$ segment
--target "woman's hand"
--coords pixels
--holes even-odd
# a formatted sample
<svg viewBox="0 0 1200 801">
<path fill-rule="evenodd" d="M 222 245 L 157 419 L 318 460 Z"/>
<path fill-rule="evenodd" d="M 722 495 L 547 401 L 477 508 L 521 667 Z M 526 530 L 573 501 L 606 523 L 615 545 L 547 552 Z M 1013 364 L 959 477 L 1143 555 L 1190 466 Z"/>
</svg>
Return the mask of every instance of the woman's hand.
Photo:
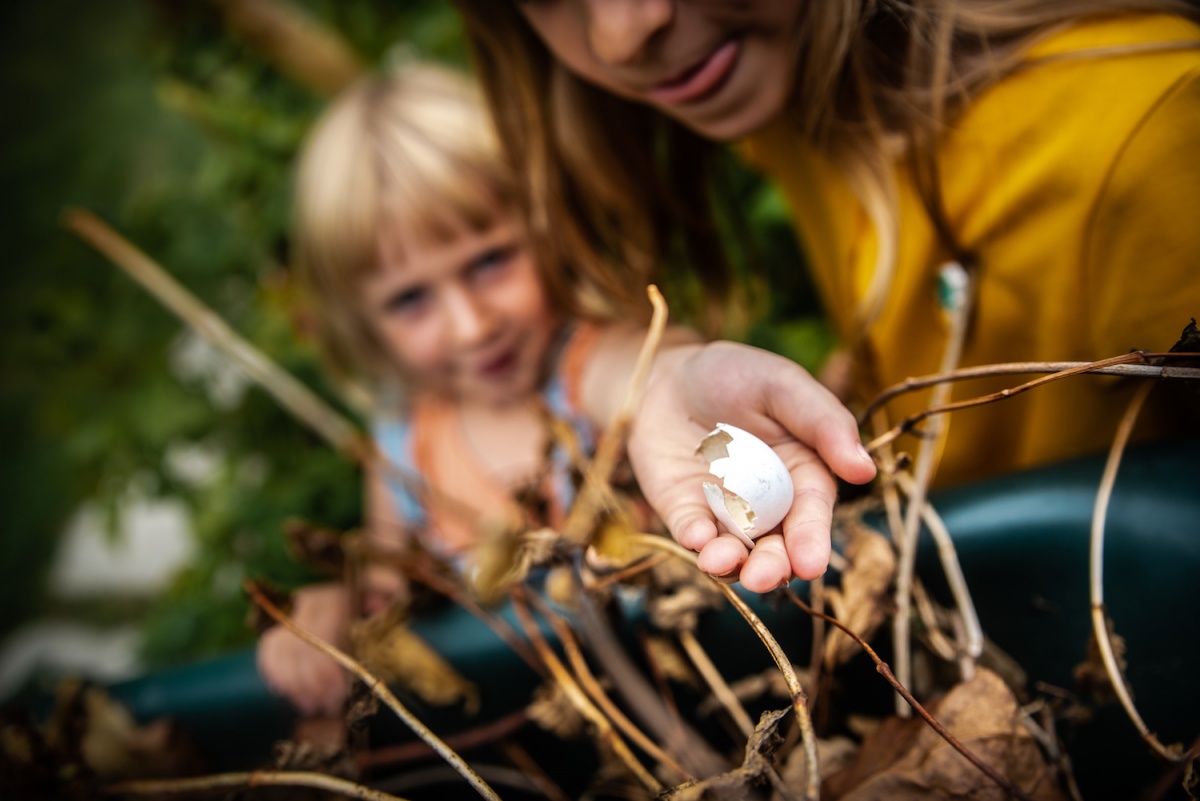
<svg viewBox="0 0 1200 801">
<path fill-rule="evenodd" d="M 349 679 L 343 668 L 330 657 L 281 626 L 274 626 L 260 637 L 257 649 L 258 672 L 271 691 L 286 698 L 305 715 L 332 715 L 340 713 L 349 690 Z M 299 589 L 293 596 L 293 618 L 295 622 L 327 642 L 341 647 L 346 639 L 350 618 L 349 595 L 346 587 L 335 583 L 325 583 Z"/>
<path fill-rule="evenodd" d="M 714 576 L 738 578 L 748 590 L 768 592 L 794 577 L 810 579 L 820 576 L 829 564 L 832 512 L 836 496 L 835 475 L 858 485 L 874 478 L 875 465 L 861 444 L 853 415 L 826 389 L 793 361 L 760 349 L 727 341 L 670 348 L 660 353 L 633 422 L 627 450 L 643 492 L 679 543 L 699 553 L 699 567 Z M 726 422 L 753 433 L 773 447 L 791 472 L 796 496 L 779 532 L 761 536 L 750 550 L 735 536 L 720 531 L 702 490 L 702 483 L 711 480 L 705 461 L 694 453 L 698 443 L 719 422 Z"/>
</svg>

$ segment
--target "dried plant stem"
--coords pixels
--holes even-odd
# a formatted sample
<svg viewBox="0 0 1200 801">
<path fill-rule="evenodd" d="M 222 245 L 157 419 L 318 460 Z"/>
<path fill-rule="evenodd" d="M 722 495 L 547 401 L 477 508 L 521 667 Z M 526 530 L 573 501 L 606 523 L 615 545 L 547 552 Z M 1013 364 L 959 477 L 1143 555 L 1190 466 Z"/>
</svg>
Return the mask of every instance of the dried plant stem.
<svg viewBox="0 0 1200 801">
<path fill-rule="evenodd" d="M 369 690 L 385 704 L 444 760 L 467 780 L 482 797 L 500 800 L 491 787 L 463 761 L 461 757 L 432 732 L 401 703 L 380 679 L 374 676 L 355 660 L 294 622 L 269 600 L 256 584 L 248 580 L 244 584 L 245 589 L 255 603 L 277 622 L 299 637 L 320 650 L 362 680 Z"/>
<path fill-rule="evenodd" d="M 571 627 L 538 596 L 534 594 L 529 597 L 538 606 L 539 612 L 552 626 L 561 643 L 581 686 L 593 701 L 626 736 L 652 758 L 673 771 L 685 781 L 695 781 L 695 777 L 647 736 L 613 703 L 592 673 Z"/>
<path fill-rule="evenodd" d="M 818 612 L 804 602 L 789 589 L 786 591 L 789 598 L 800 608 L 810 614 L 821 618 L 832 624 L 849 636 L 865 651 L 875 664 L 877 672 L 901 695 L 918 715 L 946 742 L 1008 793 L 1023 801 L 1031 801 L 1030 797 L 1023 791 L 968 749 L 923 707 L 912 695 L 910 691 L 896 679 L 890 668 L 863 638 L 840 621 L 826 613 Z"/>
<path fill-rule="evenodd" d="M 939 611 L 919 580 L 915 580 L 913 584 L 913 600 L 916 613 L 926 628 L 926 643 L 937 656 L 948 662 L 956 661 L 960 648 L 946 636 L 942 629 L 942 622 L 939 617 Z"/>
<path fill-rule="evenodd" d="M 754 732 L 754 724 L 738 698 L 718 670 L 692 631 L 684 629 L 676 633 L 684 650 L 717 699 L 728 712 L 745 737 L 749 738 Z"/>
<path fill-rule="evenodd" d="M 233 330 L 222 318 L 185 288 L 149 256 L 89 211 L 78 208 L 68 208 L 63 215 L 64 226 L 88 243 L 131 277 L 200 336 L 224 355 L 248 377 L 275 398 L 287 412 L 308 426 L 344 456 L 368 468 L 377 468 L 385 475 L 403 484 L 430 504 L 467 520 L 477 520 L 478 514 L 456 500 L 427 486 L 421 477 L 392 463 L 380 454 L 372 441 L 361 434 L 353 424 L 312 391 Z"/>
<path fill-rule="evenodd" d="M 743 617 L 765 645 L 780 671 L 791 693 L 791 704 L 799 724 L 805 756 L 805 798 L 814 799 L 819 797 L 820 778 L 816 739 L 807 705 L 807 695 L 799 681 L 788 657 L 764 623 L 730 585 L 711 578 L 712 582 Z M 637 544 L 671 553 L 695 566 L 696 555 L 670 539 L 650 534 L 637 534 L 633 539 Z"/>
<path fill-rule="evenodd" d="M 523 589 L 518 586 L 513 590 L 512 601 L 513 609 L 534 646 L 550 671 L 552 676 L 576 710 L 595 727 L 598 738 L 609 746 L 630 772 L 644 787 L 653 793 L 660 793 L 665 789 L 636 757 L 605 715 L 590 699 L 572 674 L 562 662 L 542 636 L 525 600 Z"/>
<path fill-rule="evenodd" d="M 982 654 L 984 638 L 982 628 L 950 534 L 944 522 L 930 503 L 926 502 L 922 505 L 922 519 L 934 539 L 941 564 L 964 628 L 964 637 L 958 650 L 960 658 L 965 658 L 970 666 Z M 911 496 L 912 479 L 900 472 L 896 477 L 900 489 Z"/>
<path fill-rule="evenodd" d="M 647 291 L 653 310 L 651 320 L 624 397 L 614 418 L 600 439 L 596 452 L 585 473 L 583 486 L 563 526 L 564 537 L 571 541 L 582 542 L 593 528 L 597 513 L 612 493 L 608 483 L 625 443 L 634 411 L 641 396 L 666 326 L 668 311 L 665 301 L 656 286 L 649 285 Z"/>
<path fill-rule="evenodd" d="M 1200 358 L 1200 353 L 1171 353 L 1135 351 L 1103 362 L 1084 362 L 1078 361 L 1001 363 L 961 368 L 942 373 L 910 378 L 887 389 L 874 398 L 860 415 L 860 425 L 873 416 L 876 411 L 896 397 L 940 383 L 1006 375 L 1059 373 L 1076 370 L 1092 374 L 1150 378 L 1200 378 L 1200 368 L 1152 365 L 1145 362 L 1165 357 Z"/>
<path fill-rule="evenodd" d="M 315 772 L 261 770 L 257 771 L 219 774 L 201 777 L 177 779 L 128 781 L 103 786 L 100 791 L 107 795 L 155 795 L 219 790 L 225 788 L 246 788 L 268 786 L 308 787 L 327 791 L 343 797 L 368 801 L 405 801 L 402 798 L 329 775 Z"/>
<path fill-rule="evenodd" d="M 1122 455 L 1139 413 L 1154 384 L 1147 383 L 1138 387 L 1119 425 L 1111 447 L 1094 503 L 1090 541 L 1090 579 L 1091 615 L 1094 636 L 1107 673 L 1117 697 L 1142 738 L 1164 759 L 1173 762 L 1181 758 L 1180 748 L 1166 748 L 1149 729 L 1136 709 L 1117 662 L 1109 635 L 1103 596 L 1103 560 L 1104 532 L 1108 507 Z"/>
<path fill-rule="evenodd" d="M 484 725 L 443 738 L 447 745 L 458 750 L 467 750 L 484 744 L 502 741 L 529 723 L 529 719 L 524 708 Z M 424 741 L 411 741 L 360 752 L 355 756 L 355 764 L 359 769 L 368 770 L 427 758 L 435 753 Z"/>
<path fill-rule="evenodd" d="M 147 255 L 90 212 L 79 208 L 69 208 L 64 212 L 63 221 L 66 227 L 112 261 L 205 339 L 225 354 L 249 377 L 275 397 L 287 410 L 307 424 L 337 450 L 361 461 L 364 455 L 364 442 L 356 427 L 301 383 L 232 330 L 221 317 L 207 307 Z"/>
<path fill-rule="evenodd" d="M 948 417 L 938 416 L 932 419 L 926 437 L 921 439 L 913 466 L 914 474 L 907 489 L 908 501 L 902 530 L 892 532 L 897 545 L 898 555 L 894 601 L 896 610 L 893 620 L 893 640 L 898 678 L 906 686 L 911 683 L 910 625 L 911 591 L 920 526 L 926 495 L 936 469 L 949 425 Z M 946 284 L 946 274 L 953 270 L 963 283 L 964 290 L 957 294 L 958 302 L 942 306 L 950 326 L 939 372 L 945 373 L 956 368 L 960 360 L 969 318 L 969 279 L 963 267 L 956 262 L 942 268 L 942 281 Z M 950 396 L 951 384 L 943 382 L 933 385 L 928 406 L 938 408 L 945 406 Z M 897 716 L 908 717 L 910 708 L 898 695 L 895 700 Z"/>
<path fill-rule="evenodd" d="M 822 668 L 824 661 L 824 653 L 826 638 L 825 622 L 819 618 L 813 618 L 813 626 L 811 652 L 809 663 L 809 680 L 812 687 L 819 688 L 823 679 Z M 823 575 L 809 582 L 809 596 L 813 607 L 824 612 L 826 600 L 826 587 Z M 818 693 L 812 700 L 810 704 L 810 713 L 822 699 Z"/>
<path fill-rule="evenodd" d="M 293 3 L 276 0 L 218 0 L 215 4 L 221 12 L 229 30 L 301 86 L 323 95 L 332 95 L 364 73 L 365 68 L 360 58 L 343 38 Z"/>
<path fill-rule="evenodd" d="M 590 590 L 601 589 L 615 583 L 619 583 L 652 569 L 671 557 L 667 554 L 658 553 L 648 557 L 613 572 L 593 577 L 588 579 L 585 588 Z"/>
<path fill-rule="evenodd" d="M 526 750 L 519 745 L 515 740 L 504 739 L 497 743 L 505 755 L 548 801 L 571 801 L 570 797 L 560 788 Z"/>
<path fill-rule="evenodd" d="M 1007 399 L 1048 383 L 1084 373 L 1103 372 L 1103 368 L 1129 364 L 1151 358 L 1152 355 L 1138 350 L 1130 353 L 1094 362 L 1072 363 L 1073 366 L 998 392 L 926 409 L 905 419 L 895 426 L 866 445 L 868 451 L 873 452 L 883 445 L 910 431 L 920 422 L 930 417 Z M 1147 375 L 1162 378 L 1191 378 L 1200 377 L 1200 370 L 1172 366 L 1168 367 L 1149 367 Z M 1198 353 L 1170 353 L 1171 358 L 1183 358 L 1200 357 Z M 1165 356 L 1169 354 L 1152 354 L 1156 356 Z"/>
</svg>

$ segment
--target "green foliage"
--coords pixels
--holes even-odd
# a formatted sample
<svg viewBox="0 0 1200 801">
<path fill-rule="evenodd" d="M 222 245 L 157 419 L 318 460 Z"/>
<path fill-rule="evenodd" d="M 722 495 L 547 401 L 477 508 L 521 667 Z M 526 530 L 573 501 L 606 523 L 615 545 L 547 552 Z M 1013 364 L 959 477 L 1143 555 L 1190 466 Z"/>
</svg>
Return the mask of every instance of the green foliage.
<svg viewBox="0 0 1200 801">
<path fill-rule="evenodd" d="M 293 584 L 308 577 L 284 552 L 281 521 L 296 515 L 346 529 L 360 520 L 356 471 L 254 388 L 232 402 L 214 403 L 213 377 L 179 370 L 181 346 L 187 339 L 179 322 L 105 260 L 58 228 L 58 215 L 67 203 L 90 207 L 133 240 L 240 331 L 311 385 L 323 390 L 311 347 L 292 331 L 284 270 L 290 168 L 297 146 L 322 100 L 295 86 L 225 34 L 212 4 L 57 3 L 6 5 L 3 23 L 10 67 L 0 79 L 10 108 L 23 113 L 3 129 L 4 249 L 9 258 L 0 338 L 5 356 L 3 404 L 6 443 L 11 443 L 4 476 L 4 621 L 11 626 L 38 608 L 46 564 L 65 517 L 84 497 L 97 497 L 115 509 L 131 481 L 151 493 L 178 496 L 193 509 L 200 556 L 149 615 L 148 654 L 156 664 L 181 661 L 250 640 L 238 578 L 248 572 Z M 183 446 L 200 446 L 215 457 L 213 476 L 202 480 L 177 476 L 167 455 Z"/>
</svg>

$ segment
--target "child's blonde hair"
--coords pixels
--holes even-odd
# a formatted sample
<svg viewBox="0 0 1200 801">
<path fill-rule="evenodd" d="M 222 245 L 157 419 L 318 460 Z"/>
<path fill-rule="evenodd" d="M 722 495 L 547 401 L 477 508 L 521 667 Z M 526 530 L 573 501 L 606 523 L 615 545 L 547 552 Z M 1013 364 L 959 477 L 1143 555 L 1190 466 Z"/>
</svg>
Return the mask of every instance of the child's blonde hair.
<svg viewBox="0 0 1200 801">
<path fill-rule="evenodd" d="M 303 148 L 295 177 L 293 222 L 296 263 L 313 296 L 319 340 L 328 367 L 343 389 L 362 390 L 404 376 L 366 325 L 361 294 L 361 280 L 379 267 L 380 233 L 389 229 L 424 242 L 442 242 L 465 230 L 482 230 L 494 222 L 497 210 L 516 209 L 515 186 L 482 101 L 470 79 L 448 68 L 432 65 L 410 65 L 390 74 L 368 77 L 346 89 L 316 123 Z M 553 270 L 541 270 L 549 286 L 558 286 Z"/>
</svg>

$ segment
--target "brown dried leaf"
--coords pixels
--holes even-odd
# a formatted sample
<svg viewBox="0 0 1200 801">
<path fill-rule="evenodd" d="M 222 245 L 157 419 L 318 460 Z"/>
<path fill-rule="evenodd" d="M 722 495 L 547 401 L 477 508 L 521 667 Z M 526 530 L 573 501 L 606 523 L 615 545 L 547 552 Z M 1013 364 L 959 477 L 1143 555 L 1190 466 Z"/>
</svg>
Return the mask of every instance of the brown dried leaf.
<svg viewBox="0 0 1200 801">
<path fill-rule="evenodd" d="M 698 679 L 690 663 L 678 649 L 673 642 L 664 637 L 651 635 L 645 638 L 644 644 L 648 659 L 656 666 L 658 674 L 669 680 L 688 685 L 698 686 Z"/>
<path fill-rule="evenodd" d="M 557 682 L 549 682 L 538 687 L 535 691 L 533 700 L 526 709 L 530 719 L 543 729 L 548 731 L 563 739 L 571 739 L 579 736 L 585 730 L 585 720 Z"/>
<path fill-rule="evenodd" d="M 637 533 L 626 517 L 607 515 L 594 532 L 588 551 L 589 564 L 598 570 L 612 571 L 621 569 L 650 554 L 650 549 L 634 544 L 632 535 Z"/>
<path fill-rule="evenodd" d="M 283 532 L 289 553 L 298 561 L 314 568 L 325 575 L 332 577 L 341 577 L 344 572 L 346 556 L 343 547 L 343 534 L 335 529 L 319 526 L 302 519 L 294 518 L 283 522 Z"/>
<path fill-rule="evenodd" d="M 729 798 L 747 798 L 750 794 L 750 788 L 767 782 L 769 772 L 774 770 L 774 755 L 785 738 L 778 732 L 779 722 L 791 714 L 789 707 L 780 710 L 764 711 L 747 743 L 743 764 L 734 770 L 697 781 L 685 783 L 666 791 L 661 797 L 673 801 L 700 801 L 706 797 Z"/>
<path fill-rule="evenodd" d="M 557 566 L 547 571 L 544 587 L 544 596 L 554 604 L 564 609 L 575 610 L 579 609 L 578 585 L 573 574 L 573 569 L 568 566 Z"/>
<path fill-rule="evenodd" d="M 831 776 L 843 770 L 853 762 L 861 746 L 849 737 L 835 737 L 827 739 L 818 738 L 816 742 L 820 776 Z M 780 772 L 785 786 L 794 788 L 804 787 L 807 777 L 806 754 L 804 748 L 795 748 L 790 753 Z M 779 796 L 775 795 L 771 801 L 779 801 Z"/>
<path fill-rule="evenodd" d="M 1112 680 L 1105 665 L 1093 631 L 1089 635 L 1086 660 L 1074 668 L 1073 675 L 1078 691 L 1085 695 L 1089 694 L 1099 703 L 1109 703 L 1118 700 Z M 1115 633 L 1113 621 L 1105 615 L 1105 622 L 1117 667 L 1123 676 L 1128 663 L 1125 658 L 1126 646 L 1124 639 Z M 1126 681 L 1126 686 L 1132 696 L 1132 689 Z"/>
<path fill-rule="evenodd" d="M 84 694 L 87 728 L 82 741 L 82 749 L 86 762 L 100 777 L 128 779 L 179 775 L 194 769 L 202 763 L 198 752 L 176 727 L 167 720 L 158 720 L 139 726 L 125 707 L 111 699 L 101 688 L 89 688 Z"/>
<path fill-rule="evenodd" d="M 828 794 L 846 801 L 861 801 L 883 798 L 905 801 L 970 798 L 974 801 L 999 801 L 1007 797 L 1006 791 L 956 751 L 930 727 L 919 721 L 915 736 L 906 738 L 907 724 L 886 724 L 876 736 L 889 738 L 891 745 L 883 749 L 866 742 L 851 770 L 865 778 L 843 795 Z M 953 687 L 931 713 L 970 750 L 1037 801 L 1065 801 L 1069 796 L 1054 783 L 1055 770 L 1045 760 L 1034 737 L 1020 724 L 1017 700 L 1001 679 L 990 671 L 980 669 L 972 679 Z M 860 761 L 894 749 L 905 738 L 910 746 L 895 760 L 874 774 L 861 768 Z M 833 785 L 835 776 L 826 784 Z"/>
<path fill-rule="evenodd" d="M 515 585 L 524 581 L 532 568 L 549 563 L 565 542 L 560 532 L 550 528 L 542 528 L 520 532 L 516 532 L 497 527 L 484 537 L 473 553 L 473 568 L 470 572 L 470 588 L 475 595 L 486 603 L 498 601 Z"/>
<path fill-rule="evenodd" d="M 290 594 L 283 591 L 266 581 L 260 579 L 252 581 L 256 588 L 277 608 L 286 615 L 291 615 L 292 601 Z M 277 624 L 275 620 L 257 604 L 251 604 L 248 613 L 248 626 L 260 636 Z"/>
<path fill-rule="evenodd" d="M 398 615 L 386 613 L 355 622 L 350 628 L 349 637 L 354 652 L 365 668 L 386 683 L 403 686 L 431 704 L 444 705 L 462 701 L 467 712 L 472 715 L 478 710 L 479 696 L 477 688 L 458 673 L 439 653 L 413 632 Z"/>
<path fill-rule="evenodd" d="M 759 673 L 750 675 L 730 683 L 730 689 L 737 698 L 743 702 L 752 701 L 765 695 L 790 700 L 792 693 L 782 672 L 776 667 L 772 667 Z M 703 700 L 697 707 L 698 714 L 707 715 L 723 707 L 716 697 L 710 697 Z M 802 686 L 811 686 L 810 675 L 807 669 L 796 665 L 792 665 L 793 672 Z"/>
<path fill-rule="evenodd" d="M 840 589 L 826 588 L 826 598 L 836 617 L 853 631 L 868 641 L 890 612 L 890 588 L 896 572 L 896 559 L 892 546 L 886 538 L 859 521 L 853 519 L 846 521 L 845 530 L 847 538 L 845 553 L 848 565 L 842 575 Z M 858 653 L 858 645 L 841 630 L 832 630 L 825 643 L 825 664 L 830 667 L 843 663 Z"/>
<path fill-rule="evenodd" d="M 651 623 L 658 628 L 667 631 L 694 631 L 703 612 L 720 608 L 724 603 L 723 596 L 709 588 L 696 584 L 679 585 L 672 591 L 648 595 L 645 601 L 646 612 Z"/>
</svg>

